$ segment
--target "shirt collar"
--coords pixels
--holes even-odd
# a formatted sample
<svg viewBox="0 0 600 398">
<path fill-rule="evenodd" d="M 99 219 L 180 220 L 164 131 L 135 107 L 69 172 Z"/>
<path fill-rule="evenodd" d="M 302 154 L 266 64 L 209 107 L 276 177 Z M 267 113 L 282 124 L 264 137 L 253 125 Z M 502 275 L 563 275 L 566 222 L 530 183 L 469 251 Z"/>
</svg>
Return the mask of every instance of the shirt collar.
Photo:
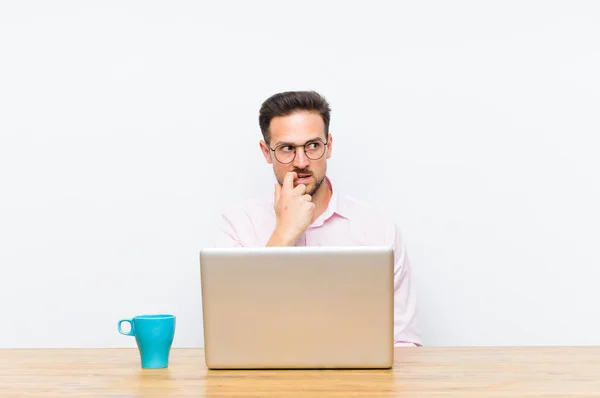
<svg viewBox="0 0 600 398">
<path fill-rule="evenodd" d="M 325 177 L 325 183 L 327 183 L 329 187 L 332 191 L 332 195 L 329 201 L 328 206 L 324 212 L 318 217 L 312 225 L 314 227 L 320 226 L 327 220 L 336 215 L 340 216 L 347 219 L 351 219 L 348 215 L 347 207 L 345 206 L 344 197 L 338 192 L 337 188 L 334 188 L 329 177 Z"/>
</svg>

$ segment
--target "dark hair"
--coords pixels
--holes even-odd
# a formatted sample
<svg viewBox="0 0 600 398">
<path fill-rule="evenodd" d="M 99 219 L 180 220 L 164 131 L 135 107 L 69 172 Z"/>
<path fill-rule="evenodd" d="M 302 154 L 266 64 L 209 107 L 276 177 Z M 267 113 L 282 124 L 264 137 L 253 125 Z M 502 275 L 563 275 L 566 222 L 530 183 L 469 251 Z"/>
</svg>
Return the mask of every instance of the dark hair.
<svg viewBox="0 0 600 398">
<path fill-rule="evenodd" d="M 316 111 L 321 115 L 325 125 L 325 138 L 327 139 L 329 131 L 330 117 L 331 109 L 326 99 L 315 91 L 290 91 L 275 94 L 264 101 L 260 109 L 259 116 L 259 125 L 265 142 L 269 143 L 271 137 L 270 136 L 269 126 L 272 119 L 278 116 L 285 116 L 299 110 Z"/>
</svg>

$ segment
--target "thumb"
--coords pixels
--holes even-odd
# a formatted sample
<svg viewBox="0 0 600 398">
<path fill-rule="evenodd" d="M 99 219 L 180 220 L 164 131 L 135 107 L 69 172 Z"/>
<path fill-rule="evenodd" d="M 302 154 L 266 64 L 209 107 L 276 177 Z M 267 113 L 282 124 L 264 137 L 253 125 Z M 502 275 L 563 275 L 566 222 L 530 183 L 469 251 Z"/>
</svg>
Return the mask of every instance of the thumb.
<svg viewBox="0 0 600 398">
<path fill-rule="evenodd" d="M 274 200 L 274 202 L 275 206 L 278 202 L 280 197 L 281 191 L 281 186 L 279 183 L 275 183 Z"/>
</svg>

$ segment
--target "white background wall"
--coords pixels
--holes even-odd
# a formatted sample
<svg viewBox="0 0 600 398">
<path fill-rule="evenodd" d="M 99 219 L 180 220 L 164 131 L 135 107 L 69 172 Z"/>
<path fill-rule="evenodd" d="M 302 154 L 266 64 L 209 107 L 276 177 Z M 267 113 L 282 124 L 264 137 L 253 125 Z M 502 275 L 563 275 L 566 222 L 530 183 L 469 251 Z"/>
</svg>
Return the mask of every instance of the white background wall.
<svg viewBox="0 0 600 398">
<path fill-rule="evenodd" d="M 310 2 L 3 1 L 0 5 L 0 347 L 133 347 L 134 339 L 117 334 L 116 320 L 146 312 L 172 312 L 178 316 L 175 347 L 203 346 L 198 251 L 211 243 L 211 229 L 220 210 L 248 196 L 271 191 L 274 176 L 259 152 L 258 110 L 261 102 L 276 91 L 315 88 L 331 101 L 334 148 L 328 171 L 340 190 L 390 211 L 402 228 L 415 272 L 425 345 L 579 345 L 600 343 L 599 169 L 600 97 L 600 3 L 592 1 Z"/>
</svg>

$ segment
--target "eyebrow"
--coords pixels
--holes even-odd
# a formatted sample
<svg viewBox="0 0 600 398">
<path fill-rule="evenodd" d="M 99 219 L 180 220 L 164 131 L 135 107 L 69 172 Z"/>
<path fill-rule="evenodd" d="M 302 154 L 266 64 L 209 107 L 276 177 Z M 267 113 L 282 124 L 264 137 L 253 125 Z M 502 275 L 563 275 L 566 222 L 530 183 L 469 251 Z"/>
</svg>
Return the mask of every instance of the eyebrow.
<svg viewBox="0 0 600 398">
<path fill-rule="evenodd" d="M 295 143 L 287 141 L 279 141 L 275 143 L 274 146 L 287 145 L 291 145 L 289 146 L 296 145 Z M 321 141 L 322 139 L 321 137 L 317 137 L 308 140 L 303 144 L 304 146 L 307 142 L 308 143 L 315 141 Z M 300 145 L 299 143 L 298 145 Z"/>
</svg>

